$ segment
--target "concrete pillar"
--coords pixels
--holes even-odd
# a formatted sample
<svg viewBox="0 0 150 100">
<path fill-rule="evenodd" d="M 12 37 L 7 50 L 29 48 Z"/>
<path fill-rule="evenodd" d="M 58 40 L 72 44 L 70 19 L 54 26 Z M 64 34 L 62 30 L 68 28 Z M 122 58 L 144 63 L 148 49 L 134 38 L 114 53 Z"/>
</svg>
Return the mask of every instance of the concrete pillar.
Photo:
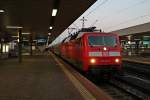
<svg viewBox="0 0 150 100">
<path fill-rule="evenodd" d="M 29 42 L 30 46 L 30 54 L 32 57 L 33 51 L 32 53 L 32 49 L 33 37 L 31 32 L 30 37 L 30 44 Z"/>
<path fill-rule="evenodd" d="M 19 29 L 19 37 L 18 50 L 19 50 L 18 53 L 19 53 L 18 56 L 19 60 L 18 58 L 20 64 L 22 61 L 22 31 L 23 30 Z"/>
<path fill-rule="evenodd" d="M 2 57 L 3 51 L 3 45 L 4 39 L 2 37 L 1 42 L 1 50 L 0 51 Z"/>
</svg>

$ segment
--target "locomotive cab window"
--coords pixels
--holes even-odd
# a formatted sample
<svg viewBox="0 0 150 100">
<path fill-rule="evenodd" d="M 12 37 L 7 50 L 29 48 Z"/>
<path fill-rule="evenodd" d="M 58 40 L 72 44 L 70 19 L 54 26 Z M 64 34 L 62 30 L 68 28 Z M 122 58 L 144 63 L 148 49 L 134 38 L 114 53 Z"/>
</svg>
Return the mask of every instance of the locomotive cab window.
<svg viewBox="0 0 150 100">
<path fill-rule="evenodd" d="M 116 38 L 115 36 L 89 36 L 88 39 L 88 44 L 91 46 L 116 46 L 117 43 Z"/>
</svg>

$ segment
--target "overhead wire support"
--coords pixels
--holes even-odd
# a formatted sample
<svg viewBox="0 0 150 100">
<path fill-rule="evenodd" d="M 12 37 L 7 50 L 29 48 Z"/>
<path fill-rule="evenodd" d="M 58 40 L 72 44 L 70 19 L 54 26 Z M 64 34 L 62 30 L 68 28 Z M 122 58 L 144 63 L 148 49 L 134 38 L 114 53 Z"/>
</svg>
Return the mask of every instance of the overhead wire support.
<svg viewBox="0 0 150 100">
<path fill-rule="evenodd" d="M 88 20 L 83 17 L 84 18 L 80 19 L 82 22 L 82 28 L 84 28 L 85 22 L 86 21 Z"/>
</svg>

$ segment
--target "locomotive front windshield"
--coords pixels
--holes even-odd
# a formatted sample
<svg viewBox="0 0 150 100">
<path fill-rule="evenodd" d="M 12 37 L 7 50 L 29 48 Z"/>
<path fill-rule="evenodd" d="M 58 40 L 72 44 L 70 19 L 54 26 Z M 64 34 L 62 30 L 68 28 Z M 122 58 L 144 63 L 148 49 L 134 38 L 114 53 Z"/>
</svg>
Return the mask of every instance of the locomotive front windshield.
<svg viewBox="0 0 150 100">
<path fill-rule="evenodd" d="M 116 38 L 117 37 L 111 36 L 89 36 L 88 38 L 88 42 L 90 46 L 116 46 L 117 43 Z"/>
</svg>

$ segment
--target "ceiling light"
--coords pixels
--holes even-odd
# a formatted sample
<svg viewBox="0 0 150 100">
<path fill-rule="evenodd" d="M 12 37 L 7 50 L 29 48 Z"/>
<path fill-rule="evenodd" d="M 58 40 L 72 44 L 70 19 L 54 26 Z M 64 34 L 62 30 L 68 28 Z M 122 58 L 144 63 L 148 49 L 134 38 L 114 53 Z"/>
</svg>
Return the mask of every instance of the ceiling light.
<svg viewBox="0 0 150 100">
<path fill-rule="evenodd" d="M 30 34 L 32 33 L 23 33 L 21 34 L 26 35 Z"/>
<path fill-rule="evenodd" d="M 4 10 L 0 10 L 0 13 L 6 12 Z"/>
<path fill-rule="evenodd" d="M 150 37 L 150 36 L 142 36 L 145 37 Z"/>
<path fill-rule="evenodd" d="M 19 29 L 24 27 L 16 26 L 6 26 L 6 28 L 11 29 Z"/>
<path fill-rule="evenodd" d="M 51 34 L 52 33 L 48 33 L 49 37 Z"/>
<path fill-rule="evenodd" d="M 52 29 L 54 27 L 50 26 L 49 29 Z"/>
<path fill-rule="evenodd" d="M 52 12 L 52 16 L 56 16 L 57 12 L 57 9 L 53 9 Z"/>
<path fill-rule="evenodd" d="M 10 37 L 18 38 L 18 36 L 12 36 Z"/>
</svg>

